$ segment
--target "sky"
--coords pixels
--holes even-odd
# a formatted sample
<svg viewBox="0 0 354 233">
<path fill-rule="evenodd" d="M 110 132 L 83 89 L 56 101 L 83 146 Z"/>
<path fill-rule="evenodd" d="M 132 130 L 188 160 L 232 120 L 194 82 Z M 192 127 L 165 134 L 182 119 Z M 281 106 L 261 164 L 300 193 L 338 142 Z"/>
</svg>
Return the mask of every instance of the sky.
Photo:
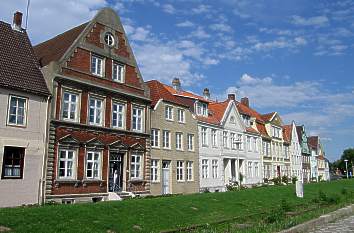
<svg viewBox="0 0 354 233">
<path fill-rule="evenodd" d="M 285 124 L 295 121 L 299 125 L 304 124 L 308 135 L 320 135 L 327 157 L 332 161 L 339 158 L 345 148 L 354 147 L 354 1 L 316 0 L 225 0 L 213 1 L 191 0 L 165 1 L 149 0 L 30 0 L 27 30 L 34 45 L 89 20 L 103 7 L 111 7 L 117 11 L 122 21 L 145 81 L 155 79 L 170 84 L 173 77 L 181 78 L 183 89 L 200 94 L 205 87 L 209 87 L 213 99 L 224 100 L 229 92 L 236 92 L 237 99 L 248 96 L 251 106 L 261 113 L 278 112 Z M 25 13 L 27 0 L 0 0 L 0 21 L 12 22 L 13 14 L 17 9 Z"/>
</svg>

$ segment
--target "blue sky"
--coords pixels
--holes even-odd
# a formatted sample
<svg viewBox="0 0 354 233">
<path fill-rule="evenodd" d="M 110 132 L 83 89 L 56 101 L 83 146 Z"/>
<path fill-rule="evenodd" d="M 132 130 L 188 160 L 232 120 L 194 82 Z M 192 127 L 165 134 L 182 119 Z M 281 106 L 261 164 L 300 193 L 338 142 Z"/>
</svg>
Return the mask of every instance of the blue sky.
<svg viewBox="0 0 354 233">
<path fill-rule="evenodd" d="M 200 1 L 196 0 L 163 1 L 151 0 L 70 0 L 66 1 L 44 0 L 31 0 L 28 29 L 33 45 L 90 19 L 100 7 L 110 6 L 118 11 L 139 64 L 145 80 L 158 79 L 168 84 L 173 77 L 180 77 L 183 88 L 200 94 L 205 86 L 211 90 L 213 98 L 224 99 L 228 92 L 237 90 L 237 97 L 249 96 L 252 107 L 263 113 L 274 111 L 279 112 L 285 123 L 295 120 L 297 124 L 305 124 L 309 135 L 320 135 L 328 156 L 330 160 L 337 159 L 345 148 L 353 147 L 354 123 L 354 65 L 353 61 L 354 39 L 354 1 L 261 0 L 257 1 L 243 0 Z M 2 0 L 0 4 L 0 20 L 11 22 L 13 13 L 16 9 L 25 12 L 26 0 Z"/>
</svg>

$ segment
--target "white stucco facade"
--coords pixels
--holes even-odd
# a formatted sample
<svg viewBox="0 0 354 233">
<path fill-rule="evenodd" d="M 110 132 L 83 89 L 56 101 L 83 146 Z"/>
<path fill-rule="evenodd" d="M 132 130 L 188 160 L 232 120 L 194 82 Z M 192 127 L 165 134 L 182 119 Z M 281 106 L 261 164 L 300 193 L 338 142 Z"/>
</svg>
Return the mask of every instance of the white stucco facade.
<svg viewBox="0 0 354 233">
<path fill-rule="evenodd" d="M 302 180 L 302 167 L 301 148 L 301 144 L 300 146 L 298 135 L 296 130 L 296 126 L 294 122 L 292 122 L 291 127 L 291 141 L 290 145 L 291 165 L 291 171 L 292 177 L 296 177 L 298 181 Z"/>
<path fill-rule="evenodd" d="M 42 97 L 26 93 L 0 88 L 0 106 L 2 106 L 0 110 L 0 198 L 0 207 L 6 207 L 17 206 L 25 204 L 36 204 L 41 203 L 42 198 L 43 170 L 46 140 L 47 108 L 47 97 Z M 22 169 L 22 177 L 11 177 L 5 172 L 4 159 L 4 151 L 10 148 L 19 148 L 24 151 Z M 26 107 L 25 111 L 26 123 L 23 127 L 8 124 L 8 109 L 10 96 L 17 96 L 26 99 Z"/>
</svg>

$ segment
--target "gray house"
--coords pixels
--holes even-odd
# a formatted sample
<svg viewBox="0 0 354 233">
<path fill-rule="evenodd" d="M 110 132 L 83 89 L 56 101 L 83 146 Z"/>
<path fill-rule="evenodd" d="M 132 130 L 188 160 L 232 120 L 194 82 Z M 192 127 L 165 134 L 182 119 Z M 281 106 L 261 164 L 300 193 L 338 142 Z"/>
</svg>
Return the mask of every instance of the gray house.
<svg viewBox="0 0 354 233">
<path fill-rule="evenodd" d="M 43 199 L 43 184 L 44 171 L 43 167 L 45 159 L 46 150 L 47 114 L 49 97 L 50 97 L 46 84 L 34 54 L 31 43 L 25 30 L 21 28 L 22 13 L 16 12 L 14 16 L 14 21 L 13 25 L 0 21 L 0 123 L 0 207 L 18 206 L 25 204 L 34 204 L 41 203 Z"/>
</svg>

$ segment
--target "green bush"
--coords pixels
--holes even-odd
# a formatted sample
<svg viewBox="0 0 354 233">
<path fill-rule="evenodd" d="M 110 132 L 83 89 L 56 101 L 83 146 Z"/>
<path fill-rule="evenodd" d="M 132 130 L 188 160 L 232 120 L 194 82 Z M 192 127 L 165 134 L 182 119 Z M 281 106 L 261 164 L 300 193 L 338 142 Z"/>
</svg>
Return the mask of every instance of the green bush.
<svg viewBox="0 0 354 233">
<path fill-rule="evenodd" d="M 292 180 L 292 184 L 293 184 L 297 183 L 295 182 L 299 180 L 298 179 L 296 176 L 293 176 L 291 180 Z"/>
<path fill-rule="evenodd" d="M 280 185 L 281 181 L 281 178 L 279 177 L 277 177 L 270 180 L 276 185 Z"/>
<path fill-rule="evenodd" d="M 285 174 L 281 179 L 282 182 L 287 184 L 289 181 L 289 179 Z"/>
<path fill-rule="evenodd" d="M 229 191 L 235 191 L 239 190 L 239 183 L 236 181 L 230 181 L 229 184 L 226 185 L 226 189 Z"/>
</svg>

